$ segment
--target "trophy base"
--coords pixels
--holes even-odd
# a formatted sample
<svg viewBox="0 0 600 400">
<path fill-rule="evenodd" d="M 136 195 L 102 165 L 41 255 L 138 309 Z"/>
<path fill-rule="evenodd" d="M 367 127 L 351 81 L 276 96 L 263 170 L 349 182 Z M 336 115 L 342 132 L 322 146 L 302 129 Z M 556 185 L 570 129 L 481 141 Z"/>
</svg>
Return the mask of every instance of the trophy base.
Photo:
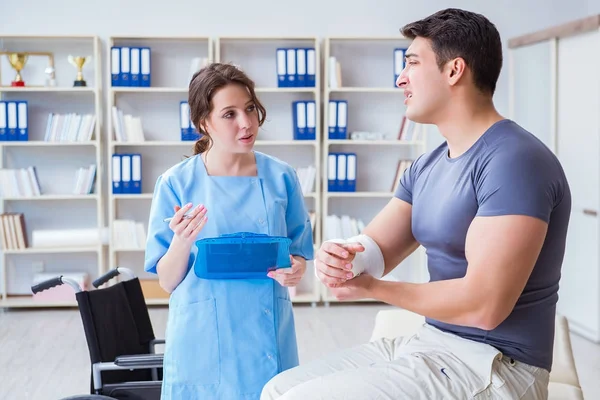
<svg viewBox="0 0 600 400">
<path fill-rule="evenodd" d="M 74 87 L 86 87 L 87 85 L 86 81 L 84 80 L 77 80 L 75 81 L 74 82 Z"/>
<path fill-rule="evenodd" d="M 14 87 L 23 87 L 25 86 L 25 82 L 23 81 L 13 81 L 12 83 L 11 81 L 11 86 Z"/>
</svg>

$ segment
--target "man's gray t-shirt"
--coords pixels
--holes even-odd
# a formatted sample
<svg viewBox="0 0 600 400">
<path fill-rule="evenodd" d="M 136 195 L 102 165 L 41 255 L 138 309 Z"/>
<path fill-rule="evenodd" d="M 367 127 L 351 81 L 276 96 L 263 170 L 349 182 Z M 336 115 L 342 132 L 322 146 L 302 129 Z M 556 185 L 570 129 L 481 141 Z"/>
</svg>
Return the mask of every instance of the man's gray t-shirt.
<svg viewBox="0 0 600 400">
<path fill-rule="evenodd" d="M 436 149 L 417 158 L 402 177 L 395 196 L 412 204 L 412 231 L 416 240 L 426 248 L 431 282 L 464 277 L 468 266 L 465 256 L 465 241 L 469 226 L 475 217 L 518 214 L 539 218 L 549 224 L 547 235 L 534 269 L 514 309 L 507 319 L 491 331 L 449 324 L 427 318 L 428 323 L 444 331 L 450 332 L 465 338 L 489 344 L 500 350 L 504 355 L 525 363 L 551 370 L 556 304 L 571 207 L 571 194 L 564 172 L 557 158 L 541 141 L 511 120 L 504 119 L 494 124 L 463 154 L 455 158 L 449 158 L 446 142 Z"/>
</svg>

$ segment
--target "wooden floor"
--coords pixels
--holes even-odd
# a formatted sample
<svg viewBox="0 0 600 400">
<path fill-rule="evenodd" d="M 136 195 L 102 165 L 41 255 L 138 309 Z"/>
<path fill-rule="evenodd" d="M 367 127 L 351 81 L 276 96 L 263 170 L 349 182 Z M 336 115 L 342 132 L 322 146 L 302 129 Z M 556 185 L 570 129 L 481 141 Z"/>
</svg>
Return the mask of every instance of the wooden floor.
<svg viewBox="0 0 600 400">
<path fill-rule="evenodd" d="M 89 386 L 89 357 L 78 312 L 74 310 L 0 310 L 0 399 L 31 400 L 55 400 L 72 395 L 87 393 Z M 324 307 L 296 306 L 295 311 L 301 363 L 338 349 L 345 348 L 368 340 L 372 329 L 376 312 L 386 305 L 335 305 Z M 600 346 L 572 334 L 576 363 L 586 399 L 600 399 Z M 150 313 L 157 336 L 164 337 L 167 308 L 151 308 Z"/>
</svg>

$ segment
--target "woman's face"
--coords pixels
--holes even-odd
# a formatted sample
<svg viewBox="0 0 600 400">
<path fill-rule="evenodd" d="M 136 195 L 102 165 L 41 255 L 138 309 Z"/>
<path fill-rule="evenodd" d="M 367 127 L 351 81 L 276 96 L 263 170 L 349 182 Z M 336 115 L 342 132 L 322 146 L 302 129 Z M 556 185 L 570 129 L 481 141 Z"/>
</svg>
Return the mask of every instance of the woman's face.
<svg viewBox="0 0 600 400">
<path fill-rule="evenodd" d="M 258 113 L 257 108 L 248 91 L 245 86 L 234 84 L 230 84 L 214 92 L 212 100 L 212 109 L 206 121 L 206 129 L 213 142 L 213 147 L 217 147 L 222 150 L 233 152 L 247 152 L 252 149 L 258 133 Z"/>
</svg>

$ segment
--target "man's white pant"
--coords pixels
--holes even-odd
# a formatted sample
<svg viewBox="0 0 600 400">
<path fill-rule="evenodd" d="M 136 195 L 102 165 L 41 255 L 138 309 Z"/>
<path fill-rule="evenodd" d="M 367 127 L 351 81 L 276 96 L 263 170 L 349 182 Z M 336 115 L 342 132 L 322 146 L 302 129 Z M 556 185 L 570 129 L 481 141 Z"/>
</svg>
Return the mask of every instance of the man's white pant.
<svg viewBox="0 0 600 400">
<path fill-rule="evenodd" d="M 549 371 L 519 362 L 503 356 L 501 352 L 489 345 L 468 340 L 439 330 L 425 323 L 415 336 L 392 339 L 382 339 L 330 355 L 312 362 L 283 372 L 271 380 L 263 389 L 261 399 L 297 400 L 340 399 L 349 400 L 420 399 L 547 399 L 548 393 Z"/>
</svg>

